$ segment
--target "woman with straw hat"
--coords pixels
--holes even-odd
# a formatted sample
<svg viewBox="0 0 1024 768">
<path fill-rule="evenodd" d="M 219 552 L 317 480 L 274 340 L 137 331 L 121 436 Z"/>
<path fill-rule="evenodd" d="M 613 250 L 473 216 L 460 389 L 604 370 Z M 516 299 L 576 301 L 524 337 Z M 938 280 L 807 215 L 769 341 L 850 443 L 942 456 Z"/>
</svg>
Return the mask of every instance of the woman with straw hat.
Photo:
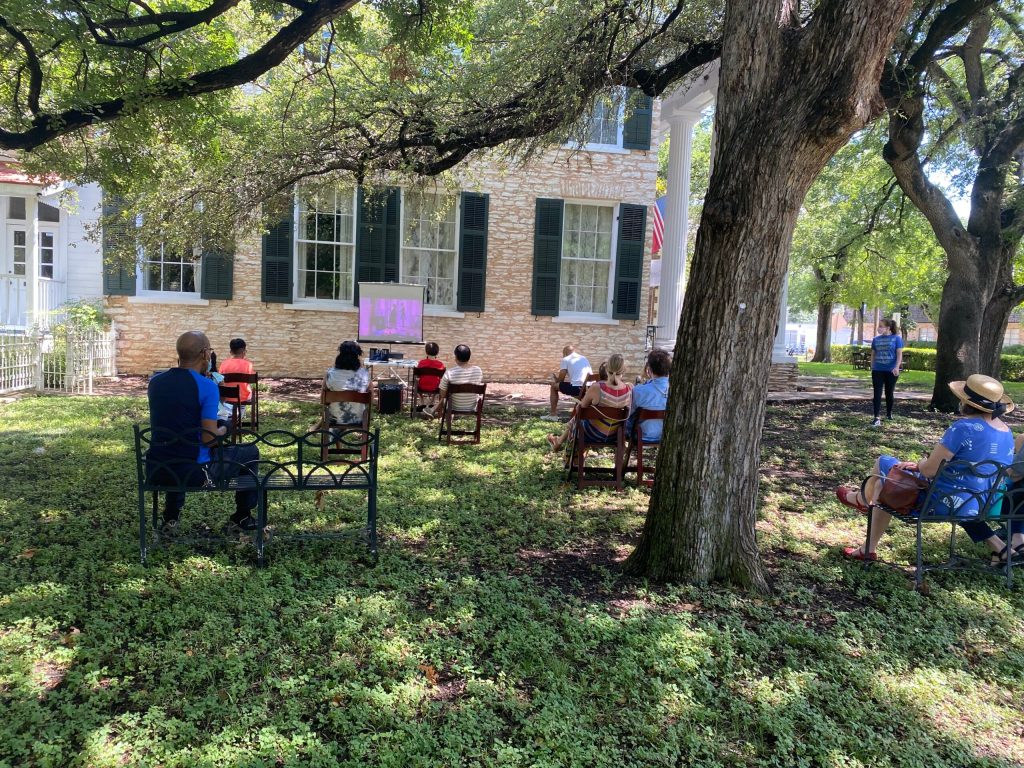
<svg viewBox="0 0 1024 768">
<path fill-rule="evenodd" d="M 960 413 L 964 416 L 949 427 L 927 458 L 919 462 L 904 462 L 892 456 L 879 456 L 864 491 L 866 499 L 858 488 L 840 486 L 835 490 L 840 502 L 847 506 L 867 512 L 868 500 L 876 501 L 889 470 L 894 466 L 914 472 L 925 478 L 934 478 L 943 462 L 956 460 L 974 463 L 986 461 L 1008 466 L 1013 460 L 1015 451 L 1024 441 L 1024 435 L 1018 438 L 1016 447 L 1012 433 L 1001 417 L 1014 409 L 1014 403 L 1005 393 L 1000 381 L 977 373 L 965 380 L 948 384 L 961 403 Z M 976 543 L 985 541 L 993 553 L 993 564 L 997 565 L 1017 553 L 1015 548 L 1012 553 L 984 522 L 978 519 L 978 498 L 991 489 L 996 473 L 992 472 L 986 477 L 968 474 L 958 480 L 955 487 L 944 475 L 935 482 L 948 484 L 948 488 L 936 487 L 935 514 L 948 514 L 951 509 L 964 519 L 960 524 Z M 862 546 L 845 548 L 843 552 L 846 557 L 858 560 L 877 560 L 876 546 L 891 521 L 891 515 L 875 508 L 866 552 Z M 1015 534 L 1014 539 L 1024 552 L 1024 530 Z"/>
</svg>

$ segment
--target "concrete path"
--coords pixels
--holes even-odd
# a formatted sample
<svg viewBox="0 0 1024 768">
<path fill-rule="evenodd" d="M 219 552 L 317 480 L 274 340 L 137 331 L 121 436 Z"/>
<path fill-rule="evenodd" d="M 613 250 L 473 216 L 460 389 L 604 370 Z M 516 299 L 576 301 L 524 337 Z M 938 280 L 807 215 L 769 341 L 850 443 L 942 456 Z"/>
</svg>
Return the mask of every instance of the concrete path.
<svg viewBox="0 0 1024 768">
<path fill-rule="evenodd" d="M 857 401 L 870 400 L 872 396 L 870 382 L 864 379 L 799 376 L 797 392 L 769 392 L 768 403 L 831 401 Z M 487 396 L 490 405 L 537 409 L 548 407 L 549 387 L 543 384 L 489 382 Z M 288 400 L 302 402 L 315 402 L 319 399 L 320 381 L 309 379 L 269 379 L 261 380 L 269 389 L 261 396 L 271 400 Z M 123 376 L 97 383 L 96 393 L 104 395 L 142 396 L 146 394 L 147 376 Z M 897 384 L 895 396 L 899 400 L 926 402 L 930 400 L 931 391 L 903 388 Z M 568 401 L 563 401 L 560 410 L 568 409 Z"/>
</svg>

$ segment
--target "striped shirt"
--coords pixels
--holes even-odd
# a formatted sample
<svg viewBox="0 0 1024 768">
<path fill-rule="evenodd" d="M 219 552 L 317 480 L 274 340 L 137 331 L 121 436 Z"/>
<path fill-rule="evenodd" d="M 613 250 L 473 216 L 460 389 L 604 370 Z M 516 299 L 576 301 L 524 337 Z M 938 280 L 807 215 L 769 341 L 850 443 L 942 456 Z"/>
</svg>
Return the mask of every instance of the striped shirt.
<svg viewBox="0 0 1024 768">
<path fill-rule="evenodd" d="M 482 370 L 477 366 L 465 366 L 457 365 L 446 370 L 439 385 L 439 390 L 442 394 L 447 393 L 449 384 L 483 384 Z M 472 393 L 456 393 L 451 396 L 453 410 L 474 410 L 477 405 L 478 396 Z"/>
</svg>

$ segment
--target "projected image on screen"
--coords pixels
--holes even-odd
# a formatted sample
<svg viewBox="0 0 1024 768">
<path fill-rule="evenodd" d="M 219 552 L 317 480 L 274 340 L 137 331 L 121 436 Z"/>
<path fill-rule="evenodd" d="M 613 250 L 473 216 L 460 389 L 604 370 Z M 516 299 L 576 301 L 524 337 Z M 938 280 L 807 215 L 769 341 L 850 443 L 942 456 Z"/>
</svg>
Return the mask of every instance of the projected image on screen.
<svg viewBox="0 0 1024 768">
<path fill-rule="evenodd" d="M 359 342 L 423 343 L 423 314 L 424 290 L 422 286 L 391 283 L 359 283 Z"/>
</svg>

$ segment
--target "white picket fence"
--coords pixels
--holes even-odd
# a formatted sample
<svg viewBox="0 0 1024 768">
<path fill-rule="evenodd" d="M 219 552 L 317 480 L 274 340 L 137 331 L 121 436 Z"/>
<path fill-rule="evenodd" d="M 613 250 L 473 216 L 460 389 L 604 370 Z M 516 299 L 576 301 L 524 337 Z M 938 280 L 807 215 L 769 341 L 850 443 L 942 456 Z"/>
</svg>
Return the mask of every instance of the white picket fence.
<svg viewBox="0 0 1024 768">
<path fill-rule="evenodd" d="M 116 375 L 115 345 L 115 331 L 71 330 L 53 335 L 36 333 L 22 334 L 0 332 L 0 394 L 29 390 L 83 394 L 92 394 L 95 379 Z"/>
</svg>

